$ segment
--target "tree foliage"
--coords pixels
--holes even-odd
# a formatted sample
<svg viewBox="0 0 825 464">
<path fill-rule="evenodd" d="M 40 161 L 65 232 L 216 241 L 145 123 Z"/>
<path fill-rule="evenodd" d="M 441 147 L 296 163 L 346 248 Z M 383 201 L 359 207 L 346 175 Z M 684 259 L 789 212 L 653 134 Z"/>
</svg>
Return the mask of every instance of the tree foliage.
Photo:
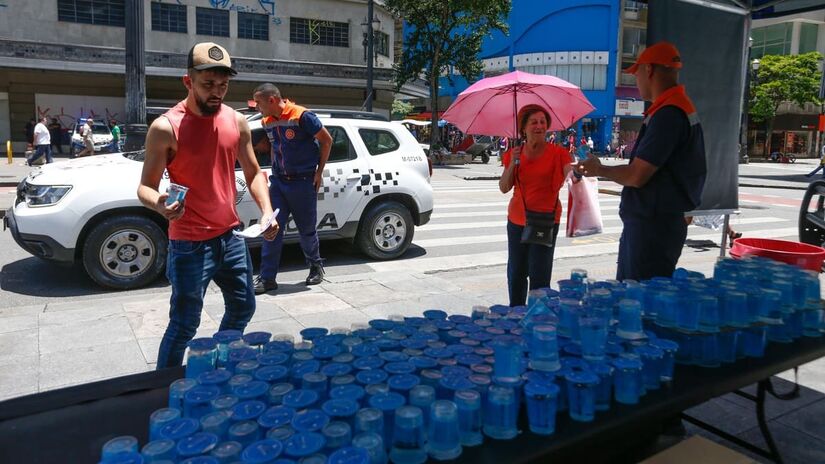
<svg viewBox="0 0 825 464">
<path fill-rule="evenodd" d="M 412 104 L 401 100 L 395 99 L 392 103 L 391 113 L 393 117 L 398 119 L 402 119 L 408 114 L 412 112 L 413 108 Z"/>
<path fill-rule="evenodd" d="M 823 59 L 822 55 L 816 51 L 799 55 L 767 55 L 761 58 L 755 81 L 751 87 L 751 94 L 749 114 L 754 121 L 770 121 L 774 118 L 779 107 L 784 102 L 792 102 L 800 106 L 810 102 L 819 104 L 818 94 L 821 76 L 818 66 L 819 61 Z"/>
<path fill-rule="evenodd" d="M 388 10 L 405 21 L 407 30 L 404 40 L 404 47 L 401 59 L 394 67 L 396 89 L 424 74 L 424 78 L 429 84 L 433 115 L 431 127 L 437 127 L 438 111 L 439 77 L 451 68 L 471 82 L 479 78 L 482 72 L 482 65 L 478 58 L 483 40 L 492 30 L 508 31 L 507 18 L 511 8 L 511 0 L 384 0 Z M 433 130 L 432 144 L 438 142 L 438 131 Z"/>
</svg>

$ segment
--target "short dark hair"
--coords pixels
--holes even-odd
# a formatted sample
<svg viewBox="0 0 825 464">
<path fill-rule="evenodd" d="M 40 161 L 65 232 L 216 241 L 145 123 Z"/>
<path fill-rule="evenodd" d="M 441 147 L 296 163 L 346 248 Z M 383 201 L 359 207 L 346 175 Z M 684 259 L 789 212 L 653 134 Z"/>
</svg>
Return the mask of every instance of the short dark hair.
<svg viewBox="0 0 825 464">
<path fill-rule="evenodd" d="M 548 129 L 551 124 L 552 120 L 549 113 L 547 109 L 539 105 L 534 104 L 530 104 L 523 107 L 518 113 L 518 135 L 521 136 L 528 119 L 534 114 L 540 112 L 544 114 L 547 121 Z"/>
<path fill-rule="evenodd" d="M 259 93 L 260 93 L 267 97 L 275 97 L 279 99 L 281 98 L 281 94 L 277 86 L 271 83 L 265 83 L 260 85 L 254 90 L 253 95 Z"/>
<path fill-rule="evenodd" d="M 211 68 L 203 70 L 198 70 L 194 68 L 187 68 L 187 74 L 191 77 L 193 77 L 204 72 L 213 72 L 220 75 L 225 76 L 232 77 L 233 75 L 230 69 L 219 67 Z"/>
</svg>

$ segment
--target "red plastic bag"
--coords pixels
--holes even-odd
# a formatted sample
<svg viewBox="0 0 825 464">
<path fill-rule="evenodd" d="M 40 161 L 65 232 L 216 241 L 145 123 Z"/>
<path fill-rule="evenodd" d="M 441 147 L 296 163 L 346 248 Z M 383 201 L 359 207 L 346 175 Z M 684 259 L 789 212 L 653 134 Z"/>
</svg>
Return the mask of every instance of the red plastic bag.
<svg viewBox="0 0 825 464">
<path fill-rule="evenodd" d="M 568 199 L 568 206 L 566 232 L 566 237 L 577 237 L 591 235 L 601 233 L 603 229 L 603 224 L 598 199 L 598 181 L 596 178 L 584 177 L 578 182 L 574 182 L 572 178 L 567 179 L 568 190 L 569 194 Z"/>
</svg>

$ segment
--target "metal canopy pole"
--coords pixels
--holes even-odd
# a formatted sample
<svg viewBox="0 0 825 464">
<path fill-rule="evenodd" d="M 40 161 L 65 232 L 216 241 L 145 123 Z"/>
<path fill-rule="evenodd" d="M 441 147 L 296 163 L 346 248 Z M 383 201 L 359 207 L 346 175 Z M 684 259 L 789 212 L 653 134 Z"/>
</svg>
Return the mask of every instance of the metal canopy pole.
<svg viewBox="0 0 825 464">
<path fill-rule="evenodd" d="M 124 151 L 131 151 L 143 148 L 147 131 L 146 120 L 145 52 L 144 0 L 127 0 L 125 14 L 126 35 L 125 40 L 125 81 L 126 125 L 125 130 L 126 140 L 124 146 Z"/>
</svg>

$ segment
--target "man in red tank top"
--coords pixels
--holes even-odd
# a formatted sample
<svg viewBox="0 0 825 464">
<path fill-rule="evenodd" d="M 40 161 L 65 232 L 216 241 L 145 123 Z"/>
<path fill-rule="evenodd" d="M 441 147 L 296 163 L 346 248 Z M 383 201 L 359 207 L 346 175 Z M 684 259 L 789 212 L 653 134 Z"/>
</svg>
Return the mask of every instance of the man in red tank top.
<svg viewBox="0 0 825 464">
<path fill-rule="evenodd" d="M 170 320 L 160 345 L 157 363 L 157 369 L 181 365 L 186 346 L 195 334 L 200 322 L 204 295 L 211 279 L 221 288 L 225 303 L 225 311 L 219 330 L 244 330 L 255 312 L 255 297 L 253 288 L 251 259 L 244 240 L 231 232 L 240 224 L 235 207 L 235 161 L 240 164 L 253 199 L 262 211 L 261 225 L 268 223 L 273 213 L 268 194 L 267 180 L 256 161 L 251 142 L 251 132 L 244 117 L 222 103 L 228 89 L 230 77 L 235 74 L 229 55 L 223 47 L 213 43 L 198 43 L 190 50 L 187 74 L 182 79 L 188 91 L 187 97 L 152 124 L 147 134 L 145 159 L 138 195 L 142 203 L 169 221 L 169 241 L 167 261 L 167 275 L 172 287 L 170 303 Z M 167 203 L 168 193 L 159 193 L 158 187 L 165 170 L 171 182 L 188 187 L 184 200 Z M 277 222 L 273 219 L 263 234 L 266 240 L 273 240 L 279 229 Z"/>
</svg>

